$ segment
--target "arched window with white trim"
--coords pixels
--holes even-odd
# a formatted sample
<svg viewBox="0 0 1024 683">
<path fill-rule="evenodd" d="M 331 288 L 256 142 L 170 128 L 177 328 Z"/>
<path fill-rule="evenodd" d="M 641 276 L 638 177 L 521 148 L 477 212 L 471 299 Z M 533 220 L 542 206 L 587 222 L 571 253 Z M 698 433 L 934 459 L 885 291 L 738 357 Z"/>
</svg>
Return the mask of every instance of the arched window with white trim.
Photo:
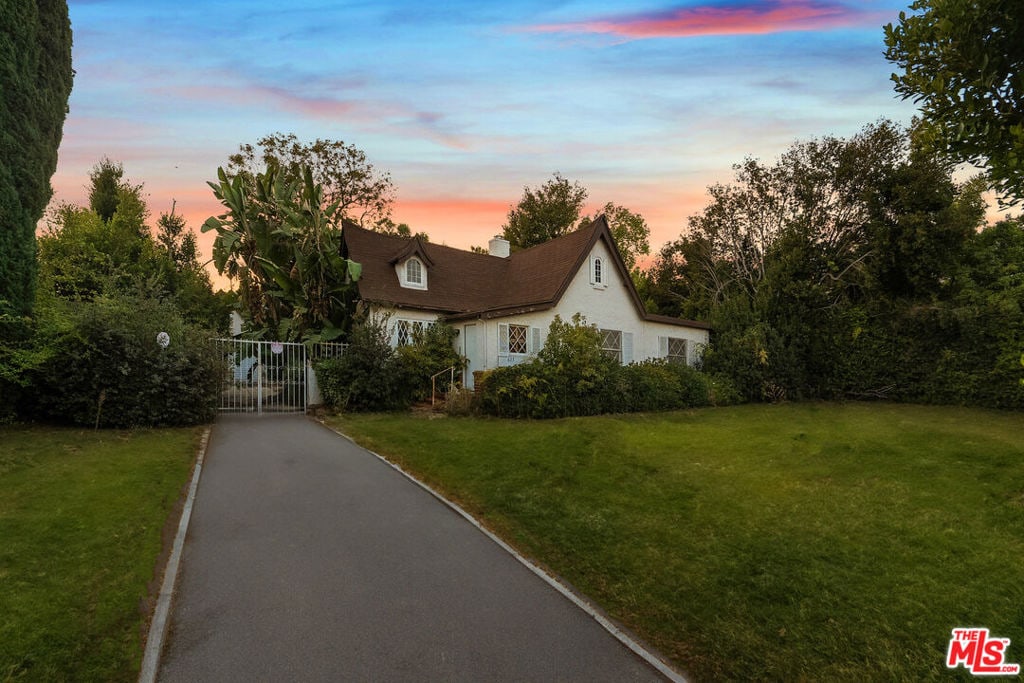
<svg viewBox="0 0 1024 683">
<path fill-rule="evenodd" d="M 423 285 L 423 267 L 421 262 L 415 258 L 411 258 L 406 263 L 406 282 L 413 285 Z"/>
</svg>

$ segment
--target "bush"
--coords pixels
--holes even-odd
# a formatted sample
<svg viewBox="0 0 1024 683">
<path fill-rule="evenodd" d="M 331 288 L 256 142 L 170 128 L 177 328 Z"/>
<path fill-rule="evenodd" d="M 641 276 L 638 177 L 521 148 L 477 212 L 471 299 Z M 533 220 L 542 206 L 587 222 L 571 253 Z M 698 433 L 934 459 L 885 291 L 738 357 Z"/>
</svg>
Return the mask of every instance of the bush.
<svg viewBox="0 0 1024 683">
<path fill-rule="evenodd" d="M 395 349 L 391 347 L 386 317 L 360 321 L 353 327 L 345 353 L 340 357 L 320 362 L 316 366 L 317 379 L 325 404 L 330 407 L 346 411 L 386 411 L 406 408 L 414 402 L 430 397 L 432 375 L 454 365 L 457 378 L 465 361 L 454 348 L 455 330 L 449 326 L 438 324 L 413 334 L 413 343 Z M 438 386 L 448 382 L 447 375 L 439 378 Z"/>
<path fill-rule="evenodd" d="M 434 385 L 432 376 L 449 368 L 454 368 L 455 383 L 459 381 L 465 360 L 455 348 L 456 330 L 448 325 L 436 324 L 421 330 L 416 328 L 413 333 L 413 343 L 398 347 L 395 352 L 397 362 L 399 366 L 398 372 L 405 389 L 410 393 L 409 400 L 414 402 L 430 399 Z M 436 377 L 436 386 L 441 393 L 447 393 L 452 383 L 448 372 Z"/>
<path fill-rule="evenodd" d="M 31 372 L 36 415 L 80 425 L 112 427 L 191 425 L 210 421 L 215 417 L 223 370 L 205 330 L 186 324 L 173 306 L 150 299 L 120 295 L 100 296 L 88 302 L 51 302 L 40 312 L 39 331 L 35 341 L 37 361 Z M 156 339 L 161 331 L 169 336 L 169 345 L 162 349 Z"/>
<path fill-rule="evenodd" d="M 546 344 L 535 360 L 515 366 L 498 368 L 483 374 L 476 385 L 476 407 L 481 412 L 497 416 L 541 418 L 592 415 L 607 413 L 670 410 L 709 405 L 716 387 L 721 401 L 735 401 L 735 389 L 723 382 L 716 383 L 699 371 L 686 365 L 659 360 L 650 360 L 623 366 L 602 352 L 598 332 L 578 315 L 569 324 L 557 317 L 552 323 Z"/>
<path fill-rule="evenodd" d="M 409 405 L 400 385 L 400 369 L 395 359 L 395 353 L 390 344 L 385 320 L 371 320 L 361 321 L 353 327 L 345 352 L 342 356 L 322 361 L 315 366 L 317 380 L 326 406 L 342 410 L 360 411 L 391 410 Z"/>
</svg>

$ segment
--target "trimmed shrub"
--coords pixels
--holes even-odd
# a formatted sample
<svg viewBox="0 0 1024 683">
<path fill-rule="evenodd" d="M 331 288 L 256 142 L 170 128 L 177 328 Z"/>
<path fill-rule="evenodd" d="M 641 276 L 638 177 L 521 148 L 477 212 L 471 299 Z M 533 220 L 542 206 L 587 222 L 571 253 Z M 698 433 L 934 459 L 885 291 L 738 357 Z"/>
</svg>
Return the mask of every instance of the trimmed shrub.
<svg viewBox="0 0 1024 683">
<path fill-rule="evenodd" d="M 45 332 L 36 337 L 37 351 L 42 358 L 32 373 L 35 415 L 79 425 L 115 427 L 192 425 L 211 421 L 215 416 L 223 369 L 209 340 L 209 332 L 185 323 L 173 306 L 150 299 L 116 295 L 97 297 L 90 302 L 52 303 L 42 315 L 50 320 Z M 158 342 L 158 334 L 167 333 L 169 342 L 165 349 Z"/>
</svg>

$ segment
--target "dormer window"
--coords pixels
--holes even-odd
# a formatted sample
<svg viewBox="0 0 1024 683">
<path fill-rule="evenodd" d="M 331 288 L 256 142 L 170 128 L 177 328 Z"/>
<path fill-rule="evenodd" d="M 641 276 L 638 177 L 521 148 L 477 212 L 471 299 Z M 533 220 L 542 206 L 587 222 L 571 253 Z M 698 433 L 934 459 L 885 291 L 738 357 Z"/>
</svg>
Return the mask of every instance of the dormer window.
<svg viewBox="0 0 1024 683">
<path fill-rule="evenodd" d="M 400 284 L 403 288 L 426 290 L 428 277 L 427 264 L 420 255 L 415 255 L 395 264 L 396 275 L 398 276 Z"/>
<path fill-rule="evenodd" d="M 409 285 L 418 285 L 422 286 L 423 282 L 423 270 L 421 262 L 417 258 L 413 258 L 406 262 L 406 280 Z"/>
<path fill-rule="evenodd" d="M 412 289 L 427 290 L 429 270 L 433 265 L 433 261 L 427 253 L 423 241 L 418 237 L 414 237 L 406 242 L 403 248 L 390 260 L 390 264 L 394 267 L 397 278 L 401 287 Z"/>
</svg>

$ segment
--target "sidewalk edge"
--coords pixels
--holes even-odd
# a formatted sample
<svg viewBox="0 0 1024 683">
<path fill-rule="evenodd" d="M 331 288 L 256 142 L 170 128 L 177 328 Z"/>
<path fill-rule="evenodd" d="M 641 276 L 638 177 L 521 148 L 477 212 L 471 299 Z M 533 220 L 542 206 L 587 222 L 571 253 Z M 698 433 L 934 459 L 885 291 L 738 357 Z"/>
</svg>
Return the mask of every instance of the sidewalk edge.
<svg viewBox="0 0 1024 683">
<path fill-rule="evenodd" d="M 169 624 L 170 610 L 184 543 L 212 427 L 207 427 L 201 438 L 196 462 L 169 559 L 166 566 L 158 600 L 148 634 L 146 647 L 138 679 L 139 683 L 154 683 L 157 675 L 160 657 Z"/>
</svg>

